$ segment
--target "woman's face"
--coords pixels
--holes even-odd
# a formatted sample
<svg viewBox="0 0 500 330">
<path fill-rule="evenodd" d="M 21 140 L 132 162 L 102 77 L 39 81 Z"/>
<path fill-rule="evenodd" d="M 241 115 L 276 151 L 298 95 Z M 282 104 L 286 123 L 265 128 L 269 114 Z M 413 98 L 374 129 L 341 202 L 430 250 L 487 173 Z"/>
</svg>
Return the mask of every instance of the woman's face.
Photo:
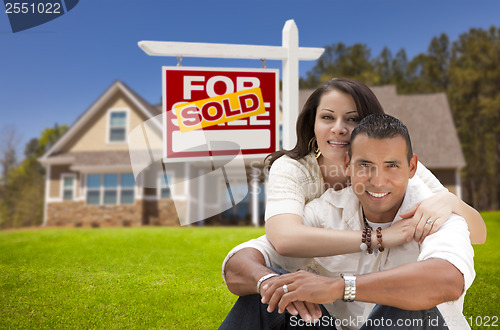
<svg viewBox="0 0 500 330">
<path fill-rule="evenodd" d="M 351 133 L 360 120 L 356 108 L 356 104 L 351 96 L 337 90 L 330 90 L 321 96 L 319 105 L 316 111 L 314 130 L 319 148 L 326 161 L 343 161 L 344 154 L 348 149 Z"/>
</svg>

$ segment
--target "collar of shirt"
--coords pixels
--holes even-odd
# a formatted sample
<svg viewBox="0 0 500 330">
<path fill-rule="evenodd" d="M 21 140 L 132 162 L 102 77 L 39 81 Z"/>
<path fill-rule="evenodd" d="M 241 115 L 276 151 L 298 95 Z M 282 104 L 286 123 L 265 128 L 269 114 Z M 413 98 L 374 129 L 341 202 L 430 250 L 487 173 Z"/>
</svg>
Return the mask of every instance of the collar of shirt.
<svg viewBox="0 0 500 330">
<path fill-rule="evenodd" d="M 324 194 L 328 194 L 326 200 L 333 206 L 339 209 L 342 209 L 342 221 L 346 223 L 351 230 L 359 230 L 364 227 L 361 204 L 351 188 L 353 187 L 348 187 L 338 191 L 329 188 Z M 415 177 L 409 181 L 403 201 L 395 217 L 392 222 L 401 220 L 399 214 L 409 209 L 423 200 L 433 195 L 430 190 L 420 178 Z"/>
</svg>

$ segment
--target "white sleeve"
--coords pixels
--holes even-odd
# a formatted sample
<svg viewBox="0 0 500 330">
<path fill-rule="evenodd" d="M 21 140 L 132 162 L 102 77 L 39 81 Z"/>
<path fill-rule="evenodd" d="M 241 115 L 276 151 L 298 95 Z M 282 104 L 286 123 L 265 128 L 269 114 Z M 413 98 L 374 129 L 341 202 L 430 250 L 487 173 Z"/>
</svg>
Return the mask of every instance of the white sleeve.
<svg viewBox="0 0 500 330">
<path fill-rule="evenodd" d="M 321 228 L 325 228 L 324 220 L 318 213 L 324 210 L 325 206 L 321 199 L 314 199 L 306 205 L 304 209 L 303 222 L 305 226 Z"/>
<path fill-rule="evenodd" d="M 226 281 L 225 272 L 225 268 L 226 264 L 231 257 L 239 251 L 245 248 L 253 248 L 259 251 L 263 255 L 267 267 L 279 268 L 291 272 L 297 271 L 309 263 L 312 258 L 301 258 L 285 257 L 278 254 L 265 235 L 241 244 L 232 249 L 225 258 L 222 265 L 222 276 L 225 282 Z"/>
<path fill-rule="evenodd" d="M 274 215 L 289 213 L 302 216 L 305 203 L 305 195 L 303 189 L 304 182 L 306 176 L 300 168 L 301 164 L 297 161 L 283 156 L 275 161 L 271 167 L 268 178 L 266 195 L 267 194 L 265 217 L 266 221 Z"/>
<path fill-rule="evenodd" d="M 418 259 L 420 261 L 432 258 L 437 258 L 446 260 L 455 266 L 464 276 L 465 290 L 469 288 L 474 280 L 475 274 L 473 256 L 474 258 L 474 251 L 470 242 L 468 227 L 464 219 L 458 215 L 452 214 L 449 218 L 436 233 L 430 235 L 423 241 Z"/>
<path fill-rule="evenodd" d="M 420 162 L 418 162 L 417 166 L 416 177 L 420 178 L 429 189 L 430 189 L 433 194 L 443 191 L 448 191 L 448 189 L 444 187 L 438 179 Z M 410 181 L 412 180 L 414 179 L 410 179 Z"/>
</svg>

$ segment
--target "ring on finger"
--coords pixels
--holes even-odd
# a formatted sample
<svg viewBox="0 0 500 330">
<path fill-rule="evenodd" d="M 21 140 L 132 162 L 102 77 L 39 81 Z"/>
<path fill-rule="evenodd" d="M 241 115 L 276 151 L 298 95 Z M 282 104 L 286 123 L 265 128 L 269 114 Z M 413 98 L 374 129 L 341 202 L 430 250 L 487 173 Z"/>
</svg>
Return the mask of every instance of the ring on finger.
<svg viewBox="0 0 500 330">
<path fill-rule="evenodd" d="M 283 288 L 282 286 L 284 293 L 288 293 L 288 288 L 286 284 L 284 286 L 283 284 Z"/>
<path fill-rule="evenodd" d="M 426 221 L 426 225 L 427 224 L 432 226 L 433 225 L 433 221 L 429 219 L 429 220 Z"/>
</svg>

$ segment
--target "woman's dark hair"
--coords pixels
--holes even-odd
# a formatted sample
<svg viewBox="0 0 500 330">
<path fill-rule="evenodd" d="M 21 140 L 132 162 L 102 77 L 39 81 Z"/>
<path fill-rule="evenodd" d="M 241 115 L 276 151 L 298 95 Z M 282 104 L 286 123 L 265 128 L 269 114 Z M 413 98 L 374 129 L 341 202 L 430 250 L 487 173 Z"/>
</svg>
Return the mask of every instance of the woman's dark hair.
<svg viewBox="0 0 500 330">
<path fill-rule="evenodd" d="M 270 167 L 273 162 L 281 156 L 286 155 L 294 159 L 299 159 L 309 154 L 309 141 L 313 138 L 316 113 L 317 108 L 319 105 L 322 95 L 332 90 L 337 90 L 351 96 L 356 104 L 356 108 L 360 120 L 371 114 L 385 113 L 377 98 L 370 88 L 364 84 L 358 81 L 346 78 L 334 78 L 318 87 L 308 98 L 304 106 L 297 119 L 296 129 L 297 141 L 296 146 L 290 150 L 283 150 L 277 151 L 267 156 L 265 160 Z"/>
</svg>

